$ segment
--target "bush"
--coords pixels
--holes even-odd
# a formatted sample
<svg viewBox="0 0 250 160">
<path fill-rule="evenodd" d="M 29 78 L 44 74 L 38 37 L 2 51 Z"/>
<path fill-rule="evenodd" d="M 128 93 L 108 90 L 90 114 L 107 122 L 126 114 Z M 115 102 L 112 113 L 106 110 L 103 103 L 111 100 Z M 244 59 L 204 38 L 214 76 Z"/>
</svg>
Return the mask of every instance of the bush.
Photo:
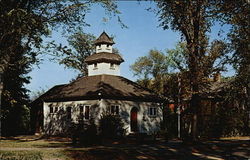
<svg viewBox="0 0 250 160">
<path fill-rule="evenodd" d="M 79 121 L 81 122 L 77 124 L 72 124 L 72 127 L 70 129 L 72 133 L 71 134 L 72 138 L 72 142 L 74 145 L 78 143 L 78 141 L 80 145 L 87 146 L 99 143 L 98 138 L 99 140 L 97 133 L 97 127 L 92 119 L 89 124 L 85 124 L 83 121 Z"/>
<path fill-rule="evenodd" d="M 119 139 L 124 137 L 126 132 L 126 130 L 124 128 L 124 124 L 121 119 L 120 116 L 116 115 L 109 114 L 105 114 L 103 115 L 102 115 L 100 120 L 99 121 L 99 130 L 101 138 L 115 139 Z"/>
<path fill-rule="evenodd" d="M 99 143 L 97 132 L 97 127 L 94 122 L 94 121 L 91 120 L 89 125 L 86 125 L 86 127 L 82 133 L 81 133 L 79 137 L 79 141 L 81 145 L 87 146 Z"/>
<path fill-rule="evenodd" d="M 159 134 L 161 138 L 164 138 L 165 142 L 168 142 L 169 138 L 169 135 L 166 129 L 163 129 L 159 131 Z"/>
</svg>

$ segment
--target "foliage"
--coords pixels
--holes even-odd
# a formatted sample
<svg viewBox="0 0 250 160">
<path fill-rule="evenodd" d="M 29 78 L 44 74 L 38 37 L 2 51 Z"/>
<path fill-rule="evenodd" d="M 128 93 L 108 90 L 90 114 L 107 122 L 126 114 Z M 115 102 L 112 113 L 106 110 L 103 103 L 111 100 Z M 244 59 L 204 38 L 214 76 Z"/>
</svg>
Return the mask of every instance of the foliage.
<svg viewBox="0 0 250 160">
<path fill-rule="evenodd" d="M 124 122 L 123 124 L 121 117 L 117 115 L 114 115 L 106 113 L 102 115 L 99 121 L 99 130 L 101 138 L 105 138 L 112 139 L 121 138 L 126 135 L 125 134 L 126 130 L 124 128 Z"/>
<path fill-rule="evenodd" d="M 232 51 L 233 55 L 231 61 L 231 62 L 236 70 L 237 74 L 236 79 L 237 82 L 234 84 L 239 88 L 245 90 L 245 94 L 243 95 L 245 98 L 244 103 L 245 101 L 245 106 L 248 106 L 247 111 L 248 112 L 250 112 L 250 53 L 250 45 L 249 47 L 250 36 L 249 38 L 250 33 L 249 28 L 250 24 L 249 20 L 250 16 L 249 13 L 249 9 L 250 5 L 248 1 L 242 0 L 241 0 L 236 3 L 231 3 L 227 1 L 222 1 L 225 3 L 222 3 L 221 8 L 222 16 L 224 16 L 224 23 L 229 24 L 232 26 L 230 32 L 228 33 L 228 37 L 230 41 L 230 47 Z"/>
<path fill-rule="evenodd" d="M 167 136 L 168 139 L 175 138 L 176 138 L 177 134 L 177 113 L 174 113 L 176 112 L 170 110 L 170 108 L 166 108 L 165 111 L 166 109 L 165 114 L 165 125 L 164 123 L 165 129 Z"/>
<path fill-rule="evenodd" d="M 19 54 L 14 57 L 11 57 L 11 63 L 13 63 L 13 66 L 8 66 L 6 70 L 3 75 L 3 83 L 5 84 L 3 87 L 2 98 L 1 102 L 2 102 L 1 110 L 2 112 L 1 116 L 2 126 L 2 134 L 4 135 L 23 134 L 28 133 L 29 129 L 29 108 L 26 107 L 26 104 L 29 102 L 28 91 L 23 85 L 29 83 L 29 79 L 31 79 L 26 75 L 30 70 L 31 64 L 31 60 L 27 57 L 25 53 L 21 53 L 22 51 L 21 49 Z"/>
<path fill-rule="evenodd" d="M 135 75 L 140 77 L 143 78 L 148 78 L 152 77 L 156 78 L 158 75 L 167 73 L 168 69 L 168 66 L 166 62 L 166 58 L 164 54 L 161 52 L 157 50 L 150 50 L 147 56 L 139 57 L 133 65 L 131 65 L 131 68 Z"/>
<path fill-rule="evenodd" d="M 231 136 L 248 135 L 250 130 L 249 121 L 249 115 L 247 103 L 246 94 L 246 90 L 244 90 L 244 86 L 242 86 L 241 82 L 238 82 L 237 76 L 236 78 L 232 78 L 228 83 L 228 85 L 226 89 L 225 90 L 225 99 L 219 104 L 218 111 L 216 118 L 217 117 L 219 121 L 216 121 L 220 124 L 221 130 L 221 136 Z"/>
<path fill-rule="evenodd" d="M 174 49 L 168 49 L 167 52 L 167 57 L 166 57 L 169 64 L 172 69 L 175 70 L 177 69 L 182 72 L 188 69 L 187 62 L 188 58 L 187 60 L 187 55 L 188 51 L 187 50 L 186 43 L 184 42 L 178 42 Z"/>
<path fill-rule="evenodd" d="M 186 56 L 189 75 L 188 79 L 190 80 L 191 88 L 191 103 L 193 117 L 192 130 L 192 138 L 195 140 L 197 137 L 197 124 L 198 108 L 201 108 L 199 93 L 203 84 L 202 82 L 213 72 L 220 68 L 214 68 L 215 60 L 223 56 L 227 53 L 226 46 L 222 43 L 218 41 L 211 44 L 211 47 L 217 49 L 214 51 L 210 48 L 210 52 L 207 52 L 207 48 L 209 48 L 209 39 L 207 35 L 214 21 L 214 12 L 217 11 L 216 3 L 205 1 L 196 0 L 192 1 L 180 1 L 182 0 L 174 1 L 168 0 L 166 1 L 156 1 L 158 8 L 159 8 L 158 13 L 160 24 L 164 29 L 170 28 L 175 31 L 179 31 L 183 39 L 185 40 L 187 48 L 187 52 Z M 219 47 L 215 47 L 215 45 Z"/>
<path fill-rule="evenodd" d="M 139 78 L 138 82 L 143 86 L 154 90 L 156 92 L 162 94 L 163 92 L 163 90 L 164 80 L 167 75 L 168 71 L 168 65 L 166 57 L 163 53 L 157 50 L 150 50 L 147 56 L 139 57 L 134 64 L 130 66 L 131 70 L 133 71 L 134 75 L 139 77 Z"/>
<path fill-rule="evenodd" d="M 98 140 L 97 131 L 97 127 L 94 122 L 95 121 L 91 121 L 89 125 L 87 125 L 85 130 L 84 131 L 80 136 L 79 139 L 80 137 L 80 143 L 81 145 L 85 145 L 86 146 L 95 144 L 99 143 Z"/>
<path fill-rule="evenodd" d="M 38 52 L 42 47 L 42 36 L 48 36 L 51 29 L 55 29 L 60 27 L 64 29 L 64 33 L 75 31 L 79 27 L 83 27 L 88 25 L 85 20 L 85 16 L 88 12 L 93 4 L 100 4 L 106 11 L 107 15 L 116 15 L 120 13 L 117 9 L 117 5 L 113 2 L 109 1 L 98 1 L 100 0 L 92 1 L 71 0 L 67 1 L 63 0 L 40 1 L 35 0 L 25 1 L 12 1 L 10 2 L 5 0 L 0 3 L 1 8 L 0 11 L 1 18 L 0 43 L 1 53 L 0 57 L 1 61 L 1 69 L 4 70 L 10 63 L 9 58 L 17 54 L 18 54 L 17 46 L 22 45 L 27 52 L 32 58 L 36 58 Z"/>
<path fill-rule="evenodd" d="M 85 20 L 85 14 L 87 14 L 93 4 L 99 4 L 104 8 L 109 16 L 115 16 L 120 13 L 117 9 L 116 3 L 111 1 L 101 1 L 97 0 L 93 1 L 71 0 L 67 1 L 63 0 L 56 0 L 44 1 L 40 0 L 18 1 L 12 1 L 2 0 L 0 3 L 0 66 L 0 89 L 3 87 L 3 93 L 1 89 L 0 91 L 2 99 L 0 103 L 1 109 L 3 114 L 1 114 L 1 121 L 3 121 L 3 132 L 6 131 L 8 123 L 7 118 L 11 122 L 16 121 L 12 117 L 17 117 L 9 111 L 14 107 L 22 106 L 27 104 L 27 91 L 22 85 L 29 83 L 29 77 L 25 76 L 31 69 L 31 65 L 40 61 L 38 57 L 39 54 L 44 53 L 45 50 L 49 52 L 48 48 L 53 44 L 58 45 L 51 42 L 49 42 L 47 47 L 43 42 L 43 38 L 50 35 L 52 30 L 62 29 L 64 34 L 71 33 L 77 28 L 81 28 L 88 25 Z M 2 73 L 3 75 L 3 81 L 2 78 Z"/>
<path fill-rule="evenodd" d="M 81 72 L 79 76 L 84 76 L 88 75 L 87 64 L 84 62 L 86 58 L 87 57 L 93 53 L 95 49 L 94 40 L 96 39 L 94 35 L 85 33 L 79 30 L 71 35 L 68 39 L 69 44 L 72 49 L 65 47 L 60 46 L 55 50 L 58 50 L 62 52 L 58 52 L 56 51 L 55 57 L 58 62 L 59 60 L 59 64 L 64 64 L 67 68 L 71 68 Z"/>
<path fill-rule="evenodd" d="M 76 145 L 79 141 L 79 144 L 84 146 L 88 146 L 99 143 L 98 138 L 99 140 L 97 133 L 97 127 L 95 123 L 94 124 L 94 120 L 90 120 L 90 122 L 88 123 L 84 122 L 84 120 L 80 120 L 79 123 L 73 123 L 71 127 L 69 129 L 69 133 L 72 137 L 72 141 L 73 145 Z"/>
</svg>

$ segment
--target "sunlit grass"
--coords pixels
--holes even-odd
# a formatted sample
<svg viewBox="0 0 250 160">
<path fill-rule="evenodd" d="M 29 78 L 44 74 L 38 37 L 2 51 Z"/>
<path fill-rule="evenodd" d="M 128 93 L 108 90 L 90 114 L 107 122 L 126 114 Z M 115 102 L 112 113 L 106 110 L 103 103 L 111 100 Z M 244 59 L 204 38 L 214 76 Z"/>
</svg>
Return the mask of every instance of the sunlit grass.
<svg viewBox="0 0 250 160">
<path fill-rule="evenodd" d="M 58 150 L 41 150 L 37 151 L 31 150 L 22 150 L 4 151 L 0 151 L 0 159 L 3 160 L 37 160 L 48 159 L 69 160 L 70 158 L 66 157 L 68 156 L 64 154 L 64 150 L 60 149 L 56 149 Z"/>
<path fill-rule="evenodd" d="M 49 147 L 57 148 L 64 147 L 68 146 L 70 143 L 71 142 L 59 142 L 43 140 L 28 141 L 20 140 L 0 140 L 0 149 L 1 147 L 8 148 L 30 148 L 34 147 L 38 148 Z"/>
<path fill-rule="evenodd" d="M 219 139 L 223 140 L 250 140 L 250 136 L 241 136 L 237 137 L 223 137 Z"/>
</svg>

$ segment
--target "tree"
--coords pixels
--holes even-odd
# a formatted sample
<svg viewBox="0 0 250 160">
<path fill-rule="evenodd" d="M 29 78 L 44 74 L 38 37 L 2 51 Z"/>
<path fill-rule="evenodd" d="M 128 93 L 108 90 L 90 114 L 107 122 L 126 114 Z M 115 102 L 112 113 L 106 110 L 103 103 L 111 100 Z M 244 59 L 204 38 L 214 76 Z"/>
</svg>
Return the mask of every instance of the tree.
<svg viewBox="0 0 250 160">
<path fill-rule="evenodd" d="M 143 86 L 151 89 L 160 94 L 163 94 L 163 90 L 164 90 L 163 86 L 164 84 L 164 80 L 167 75 L 168 71 L 168 65 L 166 57 L 163 53 L 157 50 L 150 50 L 147 56 L 139 57 L 134 64 L 130 66 L 130 67 L 133 72 L 135 76 L 139 77 L 139 78 L 138 82 Z"/>
<path fill-rule="evenodd" d="M 238 97 L 240 97 L 241 101 L 245 103 L 245 111 L 244 111 L 246 119 L 246 126 L 250 127 L 249 121 L 250 105 L 250 48 L 249 44 L 250 40 L 250 32 L 249 28 L 250 24 L 249 20 L 250 18 L 249 9 L 250 5 L 249 1 L 241 0 L 236 3 L 232 3 L 228 1 L 221 1 L 220 6 L 220 15 L 222 19 L 225 24 L 229 24 L 231 26 L 231 30 L 228 34 L 228 38 L 230 41 L 230 48 L 232 53 L 232 57 L 230 61 L 233 65 L 236 71 L 236 78 L 234 82 L 235 90 L 239 93 Z M 243 96 L 240 92 L 244 91 Z M 234 93 L 234 98 L 237 97 Z"/>
<path fill-rule="evenodd" d="M 198 113 L 201 106 L 199 93 L 201 92 L 202 83 L 213 69 L 211 68 L 215 60 L 215 57 L 219 57 L 213 54 L 214 52 L 207 53 L 206 50 L 208 47 L 208 36 L 206 35 L 210 30 L 210 28 L 213 23 L 214 11 L 218 10 L 216 9 L 216 3 L 200 0 L 186 1 L 176 0 L 178 1 L 167 0 L 163 1 L 156 1 L 157 5 L 159 9 L 158 12 L 160 24 L 164 29 L 168 29 L 170 27 L 172 30 L 180 32 L 186 43 L 187 47 L 187 64 L 189 72 L 189 77 L 191 89 L 191 99 L 190 104 L 192 111 L 192 139 L 195 140 L 197 139 L 197 129 Z M 215 52 L 221 55 L 222 57 L 225 53 Z"/>
<path fill-rule="evenodd" d="M 1 57 L 0 58 L 2 71 L 9 65 L 10 61 L 9 62 L 10 57 L 17 54 L 17 45 L 23 44 L 22 45 L 26 51 L 30 51 L 29 53 L 31 57 L 35 58 L 37 51 L 41 49 L 42 45 L 42 36 L 48 36 L 51 30 L 61 27 L 64 31 L 71 32 L 75 30 L 76 28 L 81 27 L 88 25 L 85 20 L 85 16 L 88 12 L 93 4 L 97 3 L 101 5 L 106 9 L 107 13 L 111 15 L 119 14 L 117 7 L 115 3 L 110 1 L 98 1 L 100 0 L 92 1 L 70 0 L 69 1 L 61 0 L 41 1 L 41 0 L 11 1 L 4 0 L 0 2 L 1 9 L 0 12 L 1 17 L 0 30 Z"/>
<path fill-rule="evenodd" d="M 23 85 L 29 83 L 29 79 L 31 78 L 25 75 L 31 70 L 31 62 L 30 62 L 28 57 L 26 57 L 24 53 L 23 54 L 21 49 L 20 52 L 17 56 L 13 57 L 11 57 L 11 63 L 15 64 L 13 65 L 9 65 L 3 75 L 3 81 L 5 85 L 4 85 L 3 89 L 1 115 L 2 128 L 1 133 L 4 135 L 11 135 L 28 133 L 29 129 L 29 109 L 27 106 L 28 102 L 29 104 L 28 90 Z"/>
<path fill-rule="evenodd" d="M 4 92 L 4 88 L 8 88 L 8 83 L 12 83 L 5 78 L 7 74 L 13 74 L 6 71 L 12 71 L 12 66 L 19 65 L 21 66 L 26 65 L 26 60 L 13 60 L 13 57 L 19 57 L 21 55 L 28 59 L 29 64 L 31 64 L 39 61 L 37 55 L 41 53 L 42 49 L 46 49 L 43 45 L 43 37 L 49 36 L 52 30 L 62 28 L 64 33 L 69 33 L 73 31 L 78 27 L 82 27 L 88 25 L 85 20 L 85 16 L 88 12 L 93 4 L 98 4 L 102 5 L 110 16 L 119 14 L 116 3 L 111 1 L 102 1 L 98 0 L 92 1 L 70 0 L 69 1 L 61 0 L 52 0 L 48 1 L 36 0 L 22 0 L 14 1 L 2 0 L 0 3 L 0 17 L 1 15 L 0 24 L 0 89 L 1 97 L 0 108 L 2 105 L 2 87 Z M 21 80 L 15 83 L 22 83 L 22 85 L 12 91 L 8 90 L 8 92 L 15 94 L 25 82 Z M 22 74 L 15 76 L 21 78 Z M 120 20 L 118 15 L 118 21 Z M 22 70 L 20 68 L 16 70 Z"/>
<path fill-rule="evenodd" d="M 168 49 L 167 52 L 168 56 L 167 54 L 167 60 L 169 64 L 172 69 L 178 71 L 176 72 L 180 72 L 188 70 L 187 62 L 188 58 L 187 60 L 187 55 L 188 51 L 187 50 L 186 43 L 182 42 L 178 42 L 174 49 Z"/>
<path fill-rule="evenodd" d="M 95 50 L 94 41 L 96 39 L 94 35 L 85 33 L 79 30 L 71 35 L 68 39 L 69 44 L 72 49 L 66 47 L 60 47 L 55 50 L 57 50 L 62 51 L 60 52 L 55 51 L 58 53 L 55 56 L 56 60 L 59 61 L 59 64 L 64 64 L 67 68 L 71 68 L 81 72 L 80 73 L 78 76 L 84 76 L 88 75 L 88 72 L 87 65 L 84 61 L 86 58 L 87 57 L 91 55 L 94 51 Z"/>
</svg>

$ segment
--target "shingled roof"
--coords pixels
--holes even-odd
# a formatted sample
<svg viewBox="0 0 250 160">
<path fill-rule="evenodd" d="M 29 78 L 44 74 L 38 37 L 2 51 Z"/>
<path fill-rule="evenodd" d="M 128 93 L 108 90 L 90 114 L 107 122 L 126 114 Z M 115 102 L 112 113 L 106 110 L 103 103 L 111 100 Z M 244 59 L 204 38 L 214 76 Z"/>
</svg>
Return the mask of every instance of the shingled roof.
<svg viewBox="0 0 250 160">
<path fill-rule="evenodd" d="M 112 53 L 102 52 L 99 53 L 95 53 L 89 56 L 85 59 L 85 62 L 89 64 L 99 62 L 117 63 L 119 64 L 125 61 L 123 59 L 119 54 Z"/>
<path fill-rule="evenodd" d="M 100 37 L 96 39 L 94 43 L 95 45 L 102 44 L 115 44 L 112 38 L 109 37 L 106 32 L 104 32 L 99 36 Z"/>
<path fill-rule="evenodd" d="M 97 75 L 95 76 L 89 76 L 80 78 L 73 82 L 68 84 L 56 86 L 52 88 L 36 100 L 37 101 L 53 102 L 62 101 L 82 100 L 101 99 L 105 99 L 128 100 L 138 101 L 153 102 L 160 102 L 163 100 L 160 98 L 150 90 L 143 87 L 134 82 L 120 76 L 106 75 Z"/>
</svg>

